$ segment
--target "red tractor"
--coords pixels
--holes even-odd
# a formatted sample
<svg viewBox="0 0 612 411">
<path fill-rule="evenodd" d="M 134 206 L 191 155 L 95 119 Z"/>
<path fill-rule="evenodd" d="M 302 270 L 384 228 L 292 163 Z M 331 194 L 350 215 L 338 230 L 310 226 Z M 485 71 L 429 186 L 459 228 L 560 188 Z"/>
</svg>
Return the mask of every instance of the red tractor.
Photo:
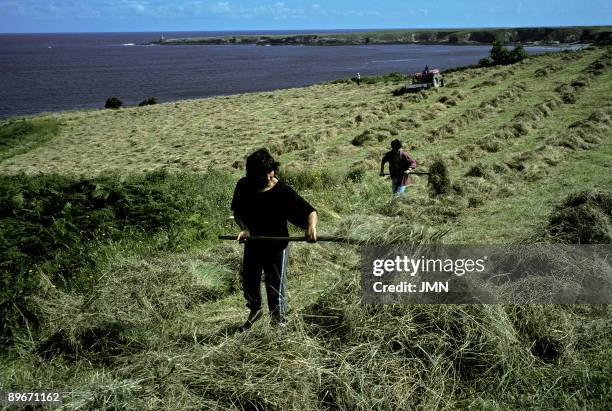
<svg viewBox="0 0 612 411">
<path fill-rule="evenodd" d="M 395 92 L 395 94 L 401 94 L 415 92 L 433 87 L 437 88 L 444 86 L 444 80 L 441 74 L 439 69 L 431 69 L 431 71 L 427 67 L 424 71 L 415 73 L 413 76 L 412 83 L 411 85 L 405 86 Z"/>
</svg>

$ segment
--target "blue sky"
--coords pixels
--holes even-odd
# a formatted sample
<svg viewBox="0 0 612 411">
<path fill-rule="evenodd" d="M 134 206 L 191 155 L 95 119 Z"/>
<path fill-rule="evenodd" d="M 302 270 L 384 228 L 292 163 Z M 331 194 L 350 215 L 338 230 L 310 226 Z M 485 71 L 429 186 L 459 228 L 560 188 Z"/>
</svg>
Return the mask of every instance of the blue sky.
<svg viewBox="0 0 612 411">
<path fill-rule="evenodd" d="M 201 0 L 59 0 L 51 1 L 29 0 L 0 0 L 0 32 L 65 32 L 130 31 L 178 31 L 257 30 L 339 29 L 354 28 L 418 28 L 485 27 L 561 26 L 574 25 L 612 25 L 612 0 L 534 0 L 514 1 L 482 0 L 439 0 L 421 1 L 399 0 L 384 1 L 366 0 L 285 0 L 281 1 L 267 0 L 242 1 L 236 0 L 211 1 Z"/>
</svg>

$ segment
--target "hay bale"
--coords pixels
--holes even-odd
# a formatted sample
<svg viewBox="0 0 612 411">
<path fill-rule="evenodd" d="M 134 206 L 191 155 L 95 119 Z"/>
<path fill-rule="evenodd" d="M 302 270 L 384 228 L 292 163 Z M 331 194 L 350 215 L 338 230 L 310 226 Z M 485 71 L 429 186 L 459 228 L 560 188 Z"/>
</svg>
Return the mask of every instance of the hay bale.
<svg viewBox="0 0 612 411">
<path fill-rule="evenodd" d="M 612 242 L 612 191 L 584 191 L 567 197 L 563 203 L 555 208 L 549 219 L 546 232 L 557 240 L 571 244 L 608 244 Z"/>
</svg>

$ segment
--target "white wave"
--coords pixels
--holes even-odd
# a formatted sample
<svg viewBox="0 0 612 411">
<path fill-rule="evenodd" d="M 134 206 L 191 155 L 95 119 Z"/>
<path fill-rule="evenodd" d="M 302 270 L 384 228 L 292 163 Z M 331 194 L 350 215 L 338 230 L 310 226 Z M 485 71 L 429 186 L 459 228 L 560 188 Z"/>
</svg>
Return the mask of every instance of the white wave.
<svg viewBox="0 0 612 411">
<path fill-rule="evenodd" d="M 124 43 L 123 46 L 133 46 L 136 44 L 134 43 Z"/>
</svg>

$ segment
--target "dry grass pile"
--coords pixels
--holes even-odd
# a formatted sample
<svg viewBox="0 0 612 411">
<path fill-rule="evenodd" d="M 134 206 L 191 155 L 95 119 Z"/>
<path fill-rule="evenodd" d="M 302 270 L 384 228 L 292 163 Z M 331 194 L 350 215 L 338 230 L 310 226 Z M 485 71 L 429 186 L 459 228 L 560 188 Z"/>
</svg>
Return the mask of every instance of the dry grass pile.
<svg viewBox="0 0 612 411">
<path fill-rule="evenodd" d="M 532 123 L 522 120 L 517 121 L 513 120 L 510 124 L 506 124 L 502 126 L 497 130 L 493 133 L 492 137 L 484 138 L 485 142 L 489 141 L 502 140 L 506 141 L 511 139 L 515 139 L 526 135 L 530 132 L 532 127 Z M 487 144 L 486 143 L 480 146 L 484 149 L 487 145 L 491 150 L 499 149 L 495 143 Z M 493 152 L 495 151 L 488 150 L 487 151 Z"/>
<path fill-rule="evenodd" d="M 571 244 L 610 244 L 612 240 L 612 191 L 585 191 L 569 195 L 564 202 L 556 207 L 549 218 L 545 231 L 548 235 L 553 237 L 555 241 Z"/>
<path fill-rule="evenodd" d="M 457 157 L 464 161 L 468 161 L 473 160 L 480 157 L 484 154 L 482 148 L 475 144 L 467 144 L 459 149 L 457 153 Z"/>
<path fill-rule="evenodd" d="M 430 195 L 435 196 L 442 195 L 448 193 L 451 184 L 448 170 L 445 162 L 440 159 L 435 159 L 429 167 L 428 171 L 429 173 L 428 184 L 430 191 Z"/>
<path fill-rule="evenodd" d="M 443 95 L 438 99 L 438 103 L 439 102 L 447 106 L 447 107 L 456 106 L 458 102 L 457 99 L 447 95 Z"/>
<path fill-rule="evenodd" d="M 397 119 L 392 122 L 392 127 L 396 130 L 412 130 L 421 127 L 423 124 L 419 111 L 410 117 L 401 117 Z"/>
<path fill-rule="evenodd" d="M 560 100 L 555 97 L 553 98 L 549 98 L 542 102 L 535 105 L 527 110 L 524 110 L 520 112 L 514 117 L 513 121 L 525 121 L 532 124 L 536 123 L 547 117 L 551 115 L 554 110 L 560 106 Z"/>
<path fill-rule="evenodd" d="M 572 328 L 570 313 L 560 306 L 552 310 L 537 306 L 455 306 L 399 305 L 373 306 L 361 305 L 356 298 L 350 298 L 359 290 L 356 280 L 347 280 L 337 285 L 306 310 L 308 315 L 306 332 L 338 353 L 332 364 L 335 372 L 322 376 L 325 388 L 324 408 L 355 409 L 370 409 L 373 404 L 360 401 L 360 398 L 378 398 L 377 407 L 388 409 L 407 409 L 415 407 L 436 408 L 448 406 L 459 409 L 469 404 L 460 400 L 470 392 L 476 391 L 482 393 L 478 404 L 493 406 L 504 396 L 515 398 L 515 404 L 526 404 L 529 400 L 517 394 L 520 387 L 536 375 L 545 375 L 551 364 L 561 360 L 572 361 L 576 356 L 571 338 Z M 562 401 L 553 401 L 556 406 L 563 406 Z M 363 371 L 358 375 L 354 373 L 355 368 Z"/>
<path fill-rule="evenodd" d="M 366 129 L 351 140 L 351 144 L 358 147 L 364 145 L 369 142 L 374 140 L 378 140 L 373 130 L 369 129 Z M 383 138 L 381 140 L 385 138 L 383 136 Z"/>
<path fill-rule="evenodd" d="M 498 95 L 488 100 L 484 101 L 480 104 L 480 108 L 491 110 L 491 108 L 497 108 L 502 107 L 508 103 L 518 101 L 522 96 L 528 89 L 527 85 L 523 82 L 519 82 L 514 84 Z"/>
<path fill-rule="evenodd" d="M 477 146 L 481 149 L 487 152 L 491 153 L 498 152 L 502 148 L 502 144 L 499 139 L 498 139 L 494 137 L 486 137 L 476 141 Z"/>
<path fill-rule="evenodd" d="M 563 84 L 554 89 L 560 96 L 563 102 L 567 104 L 573 104 L 575 103 L 577 99 L 576 90 L 573 88 L 568 84 Z"/>
<path fill-rule="evenodd" d="M 391 244 L 404 244 L 409 245 L 414 244 L 433 243 L 438 242 L 445 234 L 446 230 L 436 230 L 413 223 L 407 219 L 395 216 L 375 215 L 346 215 L 339 223 L 333 235 L 351 238 L 366 244 L 376 244 L 380 245 Z M 396 209 L 397 202 L 383 204 L 383 210 Z"/>
<path fill-rule="evenodd" d="M 444 225 L 450 224 L 462 215 L 468 207 L 468 199 L 454 194 L 453 188 L 456 183 L 451 186 L 448 195 L 431 197 L 420 197 L 416 196 L 407 198 L 402 198 L 395 201 L 384 208 L 381 212 L 389 216 L 398 216 L 410 221 L 418 221 L 428 226 Z"/>
<path fill-rule="evenodd" d="M 84 358 L 92 362 L 110 364 L 122 357 L 132 355 L 141 350 L 148 342 L 147 329 L 154 329 L 160 322 L 171 319 L 200 304 L 218 300 L 236 292 L 240 287 L 235 270 L 240 261 L 238 246 L 223 245 L 224 253 L 210 251 L 192 255 L 182 254 L 168 254 L 149 259 L 136 259 L 132 257 L 117 259 L 100 273 L 100 278 L 89 293 L 74 297 L 48 286 L 38 298 L 44 325 L 43 335 L 47 335 L 37 344 L 36 352 L 44 358 L 63 357 L 72 361 Z"/>
<path fill-rule="evenodd" d="M 555 90 L 560 96 L 564 103 L 569 104 L 573 104 L 576 102 L 578 95 L 591 85 L 591 81 L 589 76 L 584 76 L 584 75 L 575 79 L 568 84 L 562 84 L 555 88 Z"/>
<path fill-rule="evenodd" d="M 512 159 L 505 161 L 505 164 L 511 169 L 520 173 L 520 177 L 527 181 L 536 181 L 548 175 L 550 171 L 549 167 L 558 165 L 563 159 L 565 153 L 560 149 L 544 145 L 534 150 L 515 155 Z"/>
<path fill-rule="evenodd" d="M 495 86 L 499 84 L 501 81 L 498 79 L 487 79 L 473 86 L 472 89 L 479 89 L 485 87 Z"/>
<path fill-rule="evenodd" d="M 478 163 L 474 165 L 466 172 L 465 176 L 468 177 L 475 177 L 490 178 L 492 175 L 492 171 L 488 165 L 482 163 Z"/>
<path fill-rule="evenodd" d="M 534 77 L 539 78 L 544 78 L 548 77 L 553 74 L 554 74 L 563 69 L 563 66 L 556 64 L 554 65 L 548 65 L 544 67 L 538 68 L 534 73 Z"/>
<path fill-rule="evenodd" d="M 500 107 L 507 103 L 518 100 L 527 89 L 526 85 L 521 82 L 511 86 L 499 95 L 481 103 L 479 107 L 466 110 L 464 113 L 450 120 L 445 124 L 431 131 L 429 138 L 430 141 L 440 138 L 451 138 L 455 136 L 462 130 L 474 122 L 482 119 L 494 112 Z M 449 105 L 449 101 L 455 102 L 450 105 L 455 105 L 458 99 L 445 96 L 442 96 L 440 102 Z"/>
<path fill-rule="evenodd" d="M 604 54 L 585 68 L 584 72 L 590 76 L 598 76 L 603 74 L 606 69 L 612 65 L 612 49 L 608 48 Z"/>
<path fill-rule="evenodd" d="M 594 111 L 587 119 L 573 123 L 563 132 L 547 139 L 536 149 L 521 153 L 506 161 L 506 165 L 512 169 L 521 173 L 522 177 L 528 181 L 534 181 L 547 175 L 551 166 L 555 166 L 562 162 L 567 155 L 568 151 L 587 150 L 598 146 L 604 138 L 609 135 L 610 128 L 612 124 L 612 107 L 608 106 Z"/>
<path fill-rule="evenodd" d="M 528 135 L 534 128 L 538 127 L 543 119 L 550 116 L 556 108 L 560 106 L 560 101 L 556 98 L 550 98 L 533 106 L 526 110 L 523 110 L 516 114 L 510 122 L 499 127 L 495 132 L 480 139 L 475 143 L 484 150 L 490 152 L 497 152 L 501 147 L 500 141 L 506 141 L 519 138 Z"/>
<path fill-rule="evenodd" d="M 585 120 L 576 122 L 570 125 L 567 130 L 562 133 L 552 137 L 546 140 L 544 144 L 553 146 L 564 147 L 573 150 L 583 150 L 590 149 L 599 145 L 603 139 L 608 135 L 612 124 L 612 106 L 608 106 L 595 111 Z"/>
</svg>

